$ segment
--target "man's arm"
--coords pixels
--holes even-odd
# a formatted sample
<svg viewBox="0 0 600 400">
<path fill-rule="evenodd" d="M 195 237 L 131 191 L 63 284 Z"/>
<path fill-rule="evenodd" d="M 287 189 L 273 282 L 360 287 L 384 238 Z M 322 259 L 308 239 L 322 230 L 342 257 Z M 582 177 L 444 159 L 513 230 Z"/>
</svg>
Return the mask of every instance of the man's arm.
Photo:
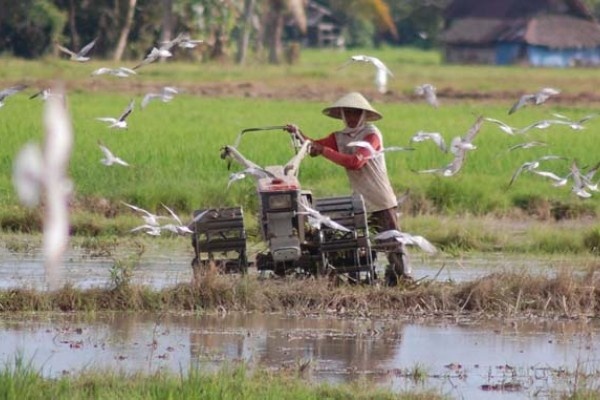
<svg viewBox="0 0 600 400">
<path fill-rule="evenodd" d="M 338 150 L 324 145 L 320 150 L 320 152 L 324 157 L 337 164 L 351 170 L 357 170 L 363 167 L 368 161 L 371 154 L 368 149 L 360 147 L 357 148 L 354 154 L 344 154 L 337 151 Z M 364 141 L 368 142 L 378 152 L 381 148 L 381 143 L 378 136 L 375 133 L 365 136 Z"/>
</svg>

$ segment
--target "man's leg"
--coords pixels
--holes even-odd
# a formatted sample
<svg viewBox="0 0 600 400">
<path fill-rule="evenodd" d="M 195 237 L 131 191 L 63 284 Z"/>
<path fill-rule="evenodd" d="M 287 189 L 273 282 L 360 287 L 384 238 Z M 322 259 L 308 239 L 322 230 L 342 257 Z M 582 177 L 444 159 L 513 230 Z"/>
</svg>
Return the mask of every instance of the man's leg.
<svg viewBox="0 0 600 400">
<path fill-rule="evenodd" d="M 395 286 L 398 284 L 398 279 L 402 277 L 410 277 L 411 271 L 407 253 L 403 244 L 399 243 L 397 249 L 389 252 L 388 257 L 389 264 L 385 272 L 386 285 Z M 377 232 L 381 232 L 389 230 L 400 230 L 397 218 L 397 208 L 394 208 L 373 212 L 372 217 Z"/>
</svg>

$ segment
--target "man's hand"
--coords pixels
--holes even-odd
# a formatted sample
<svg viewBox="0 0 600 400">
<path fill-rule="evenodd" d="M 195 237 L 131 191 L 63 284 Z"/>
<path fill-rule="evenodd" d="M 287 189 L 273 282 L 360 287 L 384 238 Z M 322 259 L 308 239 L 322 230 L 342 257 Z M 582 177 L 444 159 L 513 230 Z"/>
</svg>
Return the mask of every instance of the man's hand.
<svg viewBox="0 0 600 400">
<path fill-rule="evenodd" d="M 299 135 L 300 131 L 299 127 L 297 125 L 293 124 L 286 124 L 283 129 L 284 129 L 284 131 L 298 135 Z"/>
<path fill-rule="evenodd" d="M 323 146 L 320 144 L 315 142 L 311 142 L 309 152 L 310 156 L 315 157 L 323 154 Z"/>
</svg>

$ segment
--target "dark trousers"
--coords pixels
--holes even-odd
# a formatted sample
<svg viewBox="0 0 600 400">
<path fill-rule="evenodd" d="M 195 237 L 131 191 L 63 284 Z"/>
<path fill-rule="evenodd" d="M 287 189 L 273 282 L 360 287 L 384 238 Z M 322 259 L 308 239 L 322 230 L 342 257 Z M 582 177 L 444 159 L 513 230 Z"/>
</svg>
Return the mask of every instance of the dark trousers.
<svg viewBox="0 0 600 400">
<path fill-rule="evenodd" d="M 410 275 L 410 268 L 408 264 L 408 259 L 404 244 L 398 243 L 397 249 L 389 252 L 387 256 L 388 257 L 389 265 L 386 271 L 386 280 L 388 283 L 393 285 L 397 283 L 397 278 L 400 276 L 406 276 Z M 397 215 L 397 207 L 373 212 L 370 217 L 371 225 L 377 233 L 389 230 L 400 230 Z"/>
</svg>

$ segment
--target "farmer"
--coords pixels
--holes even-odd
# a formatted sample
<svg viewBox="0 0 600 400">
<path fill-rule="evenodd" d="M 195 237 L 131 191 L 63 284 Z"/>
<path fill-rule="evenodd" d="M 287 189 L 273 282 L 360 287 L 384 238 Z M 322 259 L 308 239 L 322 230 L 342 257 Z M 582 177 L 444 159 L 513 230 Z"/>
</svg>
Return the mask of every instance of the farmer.
<svg viewBox="0 0 600 400">
<path fill-rule="evenodd" d="M 307 140 L 311 140 L 310 155 L 314 157 L 320 155 L 345 168 L 350 183 L 354 192 L 362 195 L 373 224 L 378 232 L 395 229 L 399 230 L 397 215 L 397 200 L 389 179 L 383 152 L 372 158 L 370 149 L 362 147 L 348 146 L 351 141 L 367 141 L 377 152 L 383 148 L 383 138 L 381 132 L 370 122 L 381 119 L 382 115 L 374 109 L 360 93 L 352 92 L 339 99 L 331 106 L 324 109 L 323 113 L 329 117 L 343 120 L 344 128 L 321 139 L 315 140 L 308 138 L 294 125 L 286 125 L 285 130 L 291 133 L 297 133 Z M 410 279 L 410 269 L 407 256 L 403 245 L 399 244 L 397 249 L 388 253 L 389 264 L 385 273 L 386 283 L 390 286 L 397 286 L 399 279 Z"/>
</svg>

